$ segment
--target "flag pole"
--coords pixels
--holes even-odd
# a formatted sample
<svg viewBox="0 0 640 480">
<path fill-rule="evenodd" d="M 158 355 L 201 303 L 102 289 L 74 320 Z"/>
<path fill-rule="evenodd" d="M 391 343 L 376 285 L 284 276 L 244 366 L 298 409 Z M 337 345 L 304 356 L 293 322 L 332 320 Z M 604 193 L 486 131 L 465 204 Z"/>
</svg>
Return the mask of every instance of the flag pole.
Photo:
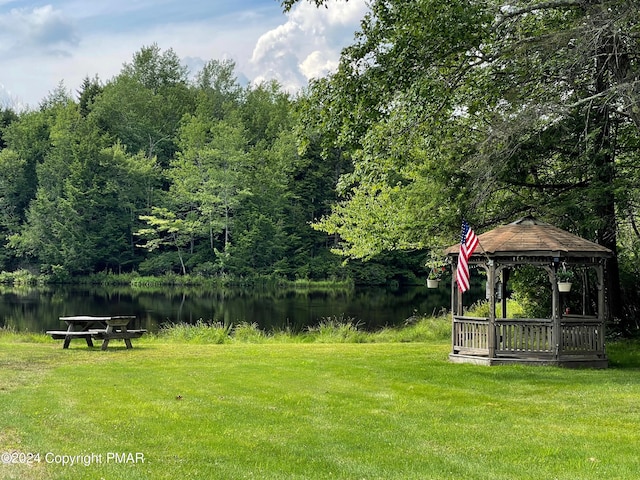
<svg viewBox="0 0 640 480">
<path fill-rule="evenodd" d="M 489 261 L 491 260 L 489 256 L 487 255 L 486 251 L 483 246 L 478 236 L 478 248 L 479 246 L 482 250 L 481 254 L 482 253 L 487 261 Z"/>
<path fill-rule="evenodd" d="M 488 266 L 492 263 L 484 247 L 481 243 L 479 237 L 471 227 L 464 217 L 462 220 L 462 230 L 455 278 L 460 295 L 470 288 L 470 280 L 469 261 L 478 248 L 482 248 L 480 252 L 486 260 Z M 462 289 L 460 281 L 460 277 L 463 280 Z M 462 277 L 459 275 L 462 269 Z"/>
</svg>

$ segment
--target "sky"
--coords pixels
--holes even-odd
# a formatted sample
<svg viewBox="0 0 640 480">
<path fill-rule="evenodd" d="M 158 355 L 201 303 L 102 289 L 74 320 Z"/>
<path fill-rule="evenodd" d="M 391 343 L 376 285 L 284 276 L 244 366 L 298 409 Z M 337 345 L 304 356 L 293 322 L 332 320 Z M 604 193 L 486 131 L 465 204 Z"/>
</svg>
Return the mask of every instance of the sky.
<svg viewBox="0 0 640 480">
<path fill-rule="evenodd" d="M 279 0 L 57 0 L 37 2 L 22 0 L 0 0 L 0 107 L 11 107 L 15 109 L 36 108 L 61 81 L 72 95 L 79 89 L 83 79 L 96 77 L 104 83 L 117 75 L 142 47 L 157 44 L 163 51 L 171 48 L 194 75 L 206 61 L 232 59 L 236 64 L 238 79 L 242 82 L 257 82 L 275 79 L 288 91 L 293 93 L 306 85 L 309 79 L 323 76 L 335 69 L 342 48 L 354 42 L 354 34 L 366 12 L 366 0 L 329 0 L 328 8 L 317 8 L 302 0 L 287 14 L 283 13 Z"/>
</svg>

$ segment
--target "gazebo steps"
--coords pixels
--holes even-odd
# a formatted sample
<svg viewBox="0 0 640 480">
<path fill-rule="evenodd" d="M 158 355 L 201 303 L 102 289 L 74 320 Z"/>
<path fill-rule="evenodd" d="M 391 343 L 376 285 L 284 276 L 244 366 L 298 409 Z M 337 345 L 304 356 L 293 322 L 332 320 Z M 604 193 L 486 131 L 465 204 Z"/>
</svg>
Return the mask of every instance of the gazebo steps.
<svg viewBox="0 0 640 480">
<path fill-rule="evenodd" d="M 608 367 L 608 358 L 599 356 L 575 356 L 577 355 L 562 356 L 558 358 L 507 357 L 498 357 L 490 358 L 487 356 L 481 356 L 454 354 L 449 354 L 449 362 L 461 364 L 464 363 L 469 364 L 489 366 L 508 365 L 554 366 L 569 368 L 589 368 L 604 369 Z"/>
</svg>

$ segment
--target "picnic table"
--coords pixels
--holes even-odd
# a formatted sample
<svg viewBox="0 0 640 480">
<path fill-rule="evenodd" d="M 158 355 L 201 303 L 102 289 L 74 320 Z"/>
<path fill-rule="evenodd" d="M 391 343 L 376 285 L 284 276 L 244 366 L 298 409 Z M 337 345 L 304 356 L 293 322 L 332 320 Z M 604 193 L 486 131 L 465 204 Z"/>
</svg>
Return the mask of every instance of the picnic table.
<svg viewBox="0 0 640 480">
<path fill-rule="evenodd" d="M 102 339 L 102 344 L 101 349 L 106 350 L 111 339 L 123 339 L 127 349 L 132 348 L 131 339 L 140 337 L 147 331 L 142 329 L 136 330 L 128 330 L 129 323 L 137 317 L 133 316 L 85 316 L 80 316 L 60 317 L 60 320 L 65 322 L 67 326 L 67 330 L 53 330 L 45 332 L 55 339 L 63 339 L 63 350 L 69 347 L 71 340 L 76 338 L 85 339 L 88 347 L 93 347 L 93 339 Z"/>
</svg>

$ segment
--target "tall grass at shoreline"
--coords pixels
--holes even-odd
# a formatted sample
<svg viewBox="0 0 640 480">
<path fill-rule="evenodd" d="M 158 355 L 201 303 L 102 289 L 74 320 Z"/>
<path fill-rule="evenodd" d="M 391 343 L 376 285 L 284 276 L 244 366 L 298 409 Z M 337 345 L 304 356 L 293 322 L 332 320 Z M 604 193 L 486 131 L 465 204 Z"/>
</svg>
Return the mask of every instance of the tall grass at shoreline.
<svg viewBox="0 0 640 480">
<path fill-rule="evenodd" d="M 418 317 L 407 320 L 404 325 L 383 328 L 373 331 L 367 331 L 357 319 L 341 316 L 325 317 L 316 325 L 308 327 L 301 331 L 294 331 L 288 328 L 280 328 L 267 331 L 262 330 L 257 323 L 242 322 L 235 324 L 226 324 L 222 322 L 208 322 L 200 320 L 195 323 L 169 323 L 162 325 L 157 333 L 149 333 L 135 341 L 136 345 L 150 345 L 162 343 L 169 344 L 198 345 L 261 344 L 362 344 L 429 342 L 448 343 L 451 332 L 450 320 L 447 316 L 431 317 Z M 18 331 L 10 327 L 0 327 L 0 343 L 30 343 L 59 344 L 59 340 L 52 340 L 50 336 L 40 332 Z"/>
<path fill-rule="evenodd" d="M 403 324 L 392 327 L 386 327 L 373 331 L 368 331 L 358 319 L 342 315 L 323 317 L 318 324 L 308 327 L 302 331 L 296 332 L 286 328 L 264 331 L 255 323 L 243 322 L 230 326 L 221 322 L 208 322 L 200 320 L 194 324 L 172 323 L 163 325 L 157 335 L 157 339 L 195 343 L 212 343 L 216 344 L 243 343 L 365 343 L 445 342 L 450 341 L 451 331 L 451 317 L 445 310 L 439 314 L 430 316 L 416 315 L 406 320 Z M 470 307 L 468 314 L 474 316 L 488 316 L 488 303 L 479 302 Z M 522 311 L 516 302 L 509 300 L 508 310 L 517 315 Z"/>
<path fill-rule="evenodd" d="M 395 343 L 418 342 L 449 342 L 451 334 L 451 316 L 444 311 L 437 315 L 429 316 L 416 315 L 408 319 L 402 324 L 370 331 L 356 318 L 340 315 L 324 317 L 316 324 L 299 331 L 295 331 L 287 327 L 273 329 L 268 331 L 262 330 L 257 323 L 243 322 L 232 324 L 216 321 L 206 321 L 201 319 L 194 323 L 167 323 L 162 325 L 157 333 L 150 333 L 139 340 L 145 342 L 165 342 L 195 344 L 269 343 Z M 0 339 L 19 341 L 46 341 L 49 337 L 43 334 L 28 332 L 18 332 L 12 329 L 0 328 Z M 484 301 L 471 306 L 467 313 L 473 316 L 488 316 L 488 307 Z M 518 315 L 520 308 L 517 303 L 509 300 L 509 311 Z"/>
<path fill-rule="evenodd" d="M 158 332 L 145 335 L 135 342 L 159 343 L 212 344 L 255 343 L 396 343 L 419 342 L 445 342 L 449 340 L 451 332 L 450 320 L 448 316 L 430 317 L 418 317 L 408 320 L 404 325 L 382 328 L 375 331 L 368 331 L 355 319 L 342 316 L 324 317 L 318 324 L 297 332 L 286 328 L 264 331 L 256 323 L 242 322 L 235 324 L 226 324 L 222 322 L 207 322 L 200 320 L 193 324 L 183 323 L 169 323 L 162 325 Z M 2 327 L 0 331 L 0 342 L 45 343 L 49 342 L 58 343 L 45 334 L 36 332 L 21 332 L 9 327 Z"/>
<path fill-rule="evenodd" d="M 319 280 L 299 279 L 291 280 L 277 276 L 266 276 L 234 277 L 223 274 L 211 277 L 198 275 L 180 275 L 173 273 L 152 276 L 142 275 L 137 272 L 121 273 L 115 273 L 108 271 L 99 272 L 83 276 L 73 276 L 55 269 L 51 273 L 39 274 L 24 269 L 11 272 L 0 271 L 0 284 L 17 286 L 28 285 L 66 284 L 85 285 L 118 286 L 127 286 L 140 288 L 155 287 L 200 287 L 209 288 L 232 287 L 283 288 L 298 290 L 320 291 L 340 289 L 351 289 L 355 286 L 351 279 L 335 279 Z"/>
<path fill-rule="evenodd" d="M 242 322 L 231 326 L 220 322 L 205 322 L 201 320 L 193 324 L 180 323 L 163 325 L 160 330 L 153 338 L 158 341 L 181 342 L 199 344 L 262 343 L 390 343 L 448 341 L 451 333 L 450 319 L 446 316 L 432 317 L 422 317 L 409 320 L 403 325 L 395 327 L 387 327 L 374 331 L 366 331 L 356 319 L 342 316 L 324 317 L 317 325 L 311 326 L 297 333 L 288 329 L 279 329 L 264 331 L 255 323 Z"/>
<path fill-rule="evenodd" d="M 208 277 L 197 275 L 180 275 L 171 273 L 158 276 L 149 276 L 141 275 L 136 272 L 121 274 L 117 274 L 109 272 L 101 272 L 76 279 L 79 283 L 106 285 L 118 285 L 136 287 L 184 286 L 213 288 L 228 287 L 282 288 L 288 288 L 298 290 L 312 290 L 317 291 L 337 289 L 353 289 L 353 281 L 346 279 L 333 279 L 320 281 L 304 279 L 289 280 L 281 277 L 273 276 L 232 277 L 224 274 L 212 277 Z"/>
</svg>

